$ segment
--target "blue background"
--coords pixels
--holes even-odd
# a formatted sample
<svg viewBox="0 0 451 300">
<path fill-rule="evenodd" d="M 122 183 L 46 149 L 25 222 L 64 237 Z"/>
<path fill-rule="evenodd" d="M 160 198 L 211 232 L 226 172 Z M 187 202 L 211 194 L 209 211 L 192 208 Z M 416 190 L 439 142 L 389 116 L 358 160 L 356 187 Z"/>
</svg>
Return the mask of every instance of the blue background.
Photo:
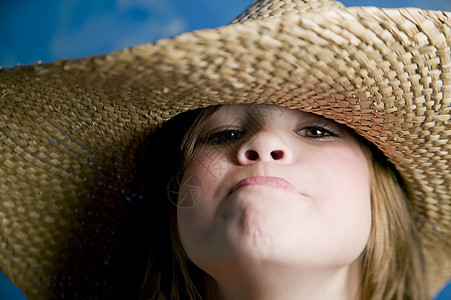
<svg viewBox="0 0 451 300">
<path fill-rule="evenodd" d="M 0 0 L 0 67 L 11 67 L 17 64 L 29 64 L 37 61 L 50 62 L 60 59 L 69 59 L 109 52 L 131 46 L 155 41 L 161 38 L 173 36 L 180 33 L 197 29 L 217 27 L 228 23 L 250 4 L 252 0 L 64 0 L 49 0 L 45 1 L 27 0 L 18 0 L 12 1 Z M 356 5 L 386 7 L 407 7 L 412 6 L 421 8 L 451 11 L 451 0 L 344 0 L 343 2 L 347 7 Z M 0 272 L 0 299 L 25 299 L 18 289 Z M 451 299 L 451 284 L 437 299 Z"/>
</svg>

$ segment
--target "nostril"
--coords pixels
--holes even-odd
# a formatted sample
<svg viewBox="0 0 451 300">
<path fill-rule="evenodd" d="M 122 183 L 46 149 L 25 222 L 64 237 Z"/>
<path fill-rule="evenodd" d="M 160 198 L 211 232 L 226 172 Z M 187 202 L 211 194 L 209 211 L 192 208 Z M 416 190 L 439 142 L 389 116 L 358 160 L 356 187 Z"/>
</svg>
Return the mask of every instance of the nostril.
<svg viewBox="0 0 451 300">
<path fill-rule="evenodd" d="M 282 152 L 284 151 L 279 150 L 275 150 L 271 152 L 271 155 L 274 160 L 277 160 L 282 159 L 284 153 Z"/>
<path fill-rule="evenodd" d="M 246 158 L 253 161 L 257 160 L 259 157 L 258 153 L 256 151 L 252 150 L 247 150 L 245 153 Z"/>
</svg>

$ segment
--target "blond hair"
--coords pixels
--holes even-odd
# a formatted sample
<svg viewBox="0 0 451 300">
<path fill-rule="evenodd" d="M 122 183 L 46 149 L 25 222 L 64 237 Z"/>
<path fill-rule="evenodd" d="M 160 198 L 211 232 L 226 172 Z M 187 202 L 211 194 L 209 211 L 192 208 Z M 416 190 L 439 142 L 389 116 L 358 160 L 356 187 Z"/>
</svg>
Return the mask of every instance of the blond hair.
<svg viewBox="0 0 451 300">
<path fill-rule="evenodd" d="M 362 147 L 367 154 L 371 177 L 371 201 L 373 218 L 370 237 L 363 255 L 362 299 L 404 299 L 419 300 L 428 299 L 428 290 L 426 272 L 426 265 L 422 251 L 421 241 L 408 207 L 409 203 L 407 194 L 403 187 L 402 181 L 398 176 L 394 168 L 380 151 L 367 142 L 362 142 L 366 146 Z"/>
<path fill-rule="evenodd" d="M 420 239 L 408 208 L 408 197 L 403 187 L 402 181 L 398 176 L 393 166 L 378 149 L 368 142 L 356 135 L 367 158 L 371 176 L 371 188 L 372 226 L 370 236 L 362 256 L 362 265 L 361 298 L 367 300 L 405 299 L 418 300 L 428 299 L 426 273 L 426 266 L 422 252 Z M 172 271 L 170 291 L 160 292 L 157 298 L 158 291 L 165 287 L 161 283 L 162 277 L 150 276 L 159 279 L 150 284 L 148 276 L 144 286 L 154 290 L 154 297 L 149 299 L 190 299 L 194 300 L 209 299 L 214 292 L 210 276 L 195 266 L 185 254 L 178 235 L 176 215 L 176 206 L 172 204 L 170 217 L 172 260 L 171 267 Z M 181 145 L 182 159 L 179 164 L 185 168 L 194 159 L 196 152 L 196 142 L 205 130 L 203 124 L 219 107 L 215 106 L 197 111 L 195 118 L 191 117 L 191 125 L 182 140 Z M 149 264 L 148 274 L 162 274 L 155 270 L 151 270 L 153 264 Z"/>
</svg>

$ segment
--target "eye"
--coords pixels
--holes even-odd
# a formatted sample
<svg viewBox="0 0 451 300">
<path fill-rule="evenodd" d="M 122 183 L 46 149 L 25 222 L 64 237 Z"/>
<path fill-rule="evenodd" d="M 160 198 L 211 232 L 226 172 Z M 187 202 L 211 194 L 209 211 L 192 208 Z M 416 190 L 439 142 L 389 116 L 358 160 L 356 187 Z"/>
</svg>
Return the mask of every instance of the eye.
<svg viewBox="0 0 451 300">
<path fill-rule="evenodd" d="M 298 135 L 308 138 L 315 139 L 325 139 L 331 137 L 335 137 L 339 136 L 336 133 L 331 130 L 327 129 L 323 126 L 319 125 L 315 125 L 313 126 L 309 126 L 305 127 L 298 131 L 297 132 Z"/>
<path fill-rule="evenodd" d="M 205 139 L 205 143 L 210 144 L 216 144 L 233 143 L 243 137 L 246 133 L 244 130 L 236 129 L 224 129 L 226 130 L 221 130 L 213 133 L 210 135 Z"/>
</svg>

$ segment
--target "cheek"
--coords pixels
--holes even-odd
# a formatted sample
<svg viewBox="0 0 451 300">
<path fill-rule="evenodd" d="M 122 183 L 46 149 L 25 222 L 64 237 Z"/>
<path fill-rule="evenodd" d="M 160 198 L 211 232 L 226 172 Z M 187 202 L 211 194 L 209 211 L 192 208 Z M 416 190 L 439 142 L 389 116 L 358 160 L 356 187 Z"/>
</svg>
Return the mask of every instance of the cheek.
<svg viewBox="0 0 451 300">
<path fill-rule="evenodd" d="M 231 166 L 231 155 L 228 150 L 206 147 L 201 149 L 197 155 L 193 159 L 185 171 L 185 173 L 191 176 L 197 177 L 203 184 L 206 187 L 216 184 L 222 177 Z"/>
<path fill-rule="evenodd" d="M 217 151 L 210 151 L 208 152 L 204 151 L 196 156 L 186 169 L 178 191 L 178 199 L 177 203 L 178 207 L 188 208 L 199 204 L 201 200 L 209 196 L 221 178 L 223 172 L 229 168 L 228 164 L 224 157 L 220 155 Z"/>
<path fill-rule="evenodd" d="M 336 151 L 330 160 L 326 163 L 322 181 L 327 182 L 327 186 L 322 190 L 325 194 L 329 194 L 329 197 L 340 199 L 336 201 L 332 201 L 332 203 L 344 208 L 357 207 L 363 206 L 366 207 L 370 204 L 370 176 L 368 164 L 364 154 L 360 151 L 354 150 L 352 151 L 349 150 L 345 151 Z"/>
<path fill-rule="evenodd" d="M 205 151 L 197 155 L 185 170 L 183 179 L 180 185 L 177 204 L 177 219 L 180 238 L 184 247 L 188 253 L 191 249 L 199 246 L 203 238 L 207 233 L 210 226 L 213 222 L 218 203 L 216 195 L 222 181 L 222 178 L 231 165 L 224 154 L 221 154 L 217 151 Z"/>
<path fill-rule="evenodd" d="M 324 166 L 324 172 L 321 180 L 323 183 L 323 188 L 318 191 L 316 206 L 321 213 L 324 223 L 327 228 L 332 228 L 331 237 L 338 249 L 342 249 L 342 253 L 354 253 L 351 255 L 359 255 L 366 245 L 370 234 L 372 214 L 371 211 L 371 199 L 370 174 L 367 160 L 360 148 L 338 149 L 330 156 L 331 158 Z"/>
</svg>

